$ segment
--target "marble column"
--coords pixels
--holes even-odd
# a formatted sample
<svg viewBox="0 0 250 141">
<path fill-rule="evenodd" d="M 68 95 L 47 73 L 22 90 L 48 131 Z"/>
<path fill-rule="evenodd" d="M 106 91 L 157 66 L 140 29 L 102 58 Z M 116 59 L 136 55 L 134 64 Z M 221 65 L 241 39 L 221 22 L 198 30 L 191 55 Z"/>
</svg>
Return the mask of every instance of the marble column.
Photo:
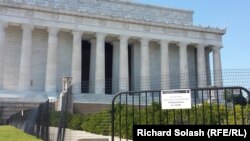
<svg viewBox="0 0 250 141">
<path fill-rule="evenodd" d="M 207 74 L 206 67 L 205 50 L 205 46 L 201 44 L 200 44 L 196 46 L 197 50 L 197 66 L 198 82 L 198 86 L 199 88 L 206 87 L 207 87 Z"/>
<path fill-rule="evenodd" d="M 179 45 L 179 55 L 180 59 L 179 57 L 180 65 L 180 88 L 189 88 L 189 81 L 188 66 L 187 48 L 187 43 L 181 43 L 177 44 Z"/>
<path fill-rule="evenodd" d="M 207 47 L 205 50 L 206 65 L 207 79 L 207 86 L 211 86 L 211 77 L 210 62 L 210 55 L 209 55 L 211 51 L 211 49 Z"/>
<path fill-rule="evenodd" d="M 57 97 L 56 91 L 57 91 L 56 79 L 57 75 L 57 55 L 58 41 L 57 36 L 59 29 L 55 28 L 49 28 L 48 31 L 48 48 L 47 59 L 46 74 L 45 91 L 47 92 L 48 96 L 48 97 L 52 99 Z"/>
<path fill-rule="evenodd" d="M 90 89 L 89 92 L 92 93 L 96 92 L 95 91 L 95 70 L 96 66 L 95 68 L 96 62 L 96 39 L 91 39 L 90 41 L 91 45 L 90 56 L 90 70 L 89 74 L 90 74 L 89 78 L 90 84 L 89 82 L 90 87 L 89 85 Z"/>
<path fill-rule="evenodd" d="M 132 90 L 135 91 L 139 91 L 140 89 L 140 69 L 141 63 L 140 59 L 141 55 L 140 54 L 141 50 L 140 43 L 141 42 L 137 41 L 133 43 L 133 47 L 131 49 L 131 82 Z"/>
<path fill-rule="evenodd" d="M 72 77 L 72 90 L 73 94 L 77 94 L 81 93 L 81 84 L 82 78 L 81 80 L 82 63 L 81 65 L 82 60 L 81 48 L 82 48 L 81 44 L 82 40 L 82 36 L 83 32 L 81 31 L 74 31 L 72 32 L 73 36 L 73 43 L 72 60 L 72 65 L 71 69 Z"/>
<path fill-rule="evenodd" d="M 112 93 L 115 94 L 119 92 L 119 65 L 120 63 L 119 64 L 120 56 L 119 58 L 120 54 L 119 56 L 120 52 L 120 46 L 119 48 L 120 44 L 119 41 L 114 41 L 113 44 L 113 53 L 112 68 Z"/>
<path fill-rule="evenodd" d="M 19 81 L 18 86 L 19 90 L 24 91 L 29 91 L 30 89 L 30 76 L 31 70 L 30 72 L 31 66 L 31 60 L 32 42 L 32 31 L 34 28 L 34 26 L 30 25 L 22 25 L 23 32 L 22 35 L 22 42 L 21 53 L 20 66 L 19 77 Z"/>
<path fill-rule="evenodd" d="M 161 89 L 170 89 L 170 80 L 169 75 L 170 77 L 169 72 L 170 74 L 169 69 L 169 42 L 167 41 L 162 41 L 164 40 L 160 41 L 160 45 L 161 57 Z"/>
<path fill-rule="evenodd" d="M 213 46 L 213 61 L 214 77 L 214 85 L 218 87 L 219 87 L 223 86 L 222 77 L 222 73 L 221 58 L 220 51 L 220 47 L 216 46 Z"/>
<path fill-rule="evenodd" d="M 120 55 L 119 53 L 120 58 L 119 63 L 120 61 L 119 66 L 119 91 L 128 91 L 129 89 L 129 72 L 128 68 L 129 70 L 128 63 L 128 41 L 129 37 L 125 36 L 120 36 Z"/>
<path fill-rule="evenodd" d="M 150 90 L 150 74 L 149 53 L 149 39 L 141 39 L 141 62 L 140 79 L 140 89 L 143 90 Z"/>
<path fill-rule="evenodd" d="M 4 58 L 5 42 L 5 28 L 7 28 L 8 24 L 4 22 L 0 21 L 0 90 L 3 89 L 4 81 L 3 82 L 4 78 Z"/>
<path fill-rule="evenodd" d="M 96 36 L 96 61 L 95 78 L 95 93 L 98 94 L 105 94 L 105 38 L 106 34 L 102 33 L 97 33 Z"/>
</svg>

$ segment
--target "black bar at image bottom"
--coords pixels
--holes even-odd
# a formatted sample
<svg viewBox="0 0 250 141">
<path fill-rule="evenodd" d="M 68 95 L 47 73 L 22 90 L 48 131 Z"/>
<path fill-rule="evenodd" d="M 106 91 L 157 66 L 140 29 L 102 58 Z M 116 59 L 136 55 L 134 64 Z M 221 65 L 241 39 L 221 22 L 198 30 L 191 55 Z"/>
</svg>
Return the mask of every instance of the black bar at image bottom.
<svg viewBox="0 0 250 141">
<path fill-rule="evenodd" d="M 164 141 L 168 139 L 201 139 L 202 141 L 206 140 L 207 141 L 212 141 L 222 139 L 237 139 L 243 141 L 249 141 L 250 139 L 250 125 L 134 125 L 133 128 L 133 141 L 142 141 L 147 139 L 151 140 Z"/>
</svg>

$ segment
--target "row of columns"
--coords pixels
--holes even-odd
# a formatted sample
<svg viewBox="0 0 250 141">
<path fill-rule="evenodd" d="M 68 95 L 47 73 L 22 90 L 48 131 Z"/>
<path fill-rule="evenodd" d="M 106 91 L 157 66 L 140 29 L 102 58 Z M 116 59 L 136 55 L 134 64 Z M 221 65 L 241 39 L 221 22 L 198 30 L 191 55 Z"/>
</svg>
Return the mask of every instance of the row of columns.
<svg viewBox="0 0 250 141">
<path fill-rule="evenodd" d="M 93 93 L 101 94 L 105 93 L 105 41 L 106 33 L 96 33 L 96 39 L 91 39 L 90 78 L 93 87 L 89 88 L 95 92 Z M 32 31 L 35 27 L 31 25 L 23 25 L 22 28 L 23 29 L 22 40 L 21 57 L 18 88 L 23 91 L 28 91 L 30 88 L 30 69 L 31 59 L 32 37 Z M 45 91 L 55 96 L 56 92 L 57 52 L 58 41 L 57 36 L 59 29 L 55 28 L 48 28 L 48 48 L 46 72 L 46 78 Z M 73 40 L 72 63 L 72 76 L 73 92 L 77 93 L 81 93 L 81 44 L 83 32 L 81 31 L 73 31 Z M 119 90 L 124 91 L 129 90 L 128 51 L 128 43 L 129 37 L 121 35 L 119 38 L 119 49 L 114 52 L 119 52 Z M 140 39 L 141 47 L 140 79 L 141 77 L 140 84 L 141 90 L 146 90 L 150 89 L 149 45 L 150 39 L 144 38 Z M 171 88 L 169 80 L 170 75 L 169 56 L 169 41 L 162 40 L 160 41 L 161 59 L 161 87 L 165 89 Z M 187 49 L 188 43 L 178 43 L 180 60 L 180 88 L 186 88 L 189 86 L 188 81 L 188 66 Z M 206 78 L 206 72 L 205 45 L 197 45 L 197 57 L 198 81 L 199 87 L 203 87 L 207 85 L 205 80 Z M 214 70 L 219 71 L 214 75 L 215 86 L 222 86 L 222 81 L 221 67 L 220 48 L 216 47 L 213 47 Z M 1 22 L 0 33 L 0 66 L 4 66 L 3 63 L 3 58 L 5 38 L 5 31 L 6 25 Z M 3 67 L 0 67 L 0 88 L 3 87 Z M 117 42 L 115 46 L 118 46 Z"/>
</svg>

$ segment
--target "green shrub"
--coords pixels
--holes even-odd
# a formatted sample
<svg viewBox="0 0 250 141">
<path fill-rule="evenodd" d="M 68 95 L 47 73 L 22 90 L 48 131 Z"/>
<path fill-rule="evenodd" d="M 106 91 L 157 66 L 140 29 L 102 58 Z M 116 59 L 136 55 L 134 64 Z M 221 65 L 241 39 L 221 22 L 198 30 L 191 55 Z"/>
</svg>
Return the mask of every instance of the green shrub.
<svg viewBox="0 0 250 141">
<path fill-rule="evenodd" d="M 59 118 L 60 112 L 57 112 L 53 110 L 50 110 L 49 114 L 50 116 L 49 121 L 49 125 L 52 126 L 58 126 L 59 120 Z"/>
<path fill-rule="evenodd" d="M 110 112 L 107 110 L 103 110 L 103 111 L 93 114 L 86 115 L 83 122 L 81 126 L 81 129 L 86 131 L 98 134 L 106 135 L 110 135 L 111 133 L 111 119 Z"/>
<path fill-rule="evenodd" d="M 81 126 L 84 121 L 84 117 L 80 114 L 73 114 L 68 120 L 68 127 L 71 129 L 77 130 L 81 130 Z"/>
</svg>

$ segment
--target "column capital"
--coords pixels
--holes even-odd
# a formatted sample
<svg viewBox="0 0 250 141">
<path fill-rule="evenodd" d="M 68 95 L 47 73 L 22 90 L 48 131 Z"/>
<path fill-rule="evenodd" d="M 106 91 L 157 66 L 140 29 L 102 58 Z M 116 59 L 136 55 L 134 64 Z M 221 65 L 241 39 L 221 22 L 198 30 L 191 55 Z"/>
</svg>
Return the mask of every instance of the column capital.
<svg viewBox="0 0 250 141">
<path fill-rule="evenodd" d="M 83 36 L 81 35 L 85 32 L 84 31 L 76 30 L 72 30 L 73 37 L 74 36 L 78 36 L 76 35 Z"/>
<path fill-rule="evenodd" d="M 171 42 L 168 40 L 161 40 L 157 42 L 161 45 L 167 45 Z"/>
<path fill-rule="evenodd" d="M 52 27 L 48 27 L 47 32 L 48 30 L 49 34 L 56 35 L 60 30 L 60 28 Z"/>
<path fill-rule="evenodd" d="M 123 40 L 127 41 L 130 37 L 131 36 L 124 35 L 120 35 L 119 37 L 120 41 Z"/>
<path fill-rule="evenodd" d="M 209 45 L 203 44 L 196 44 L 195 47 L 197 50 L 201 49 L 205 50 L 205 48 Z"/>
<path fill-rule="evenodd" d="M 180 47 L 185 47 L 189 45 L 191 43 L 187 42 L 180 42 L 176 44 Z"/>
<path fill-rule="evenodd" d="M 99 38 L 105 39 L 103 38 L 105 38 L 107 34 L 106 33 L 98 32 L 97 34 L 96 32 L 96 37 Z"/>
<path fill-rule="evenodd" d="M 214 46 L 216 45 L 212 46 L 212 50 L 215 51 L 221 51 L 219 50 L 223 47 L 219 46 Z"/>
<path fill-rule="evenodd" d="M 33 30 L 34 29 L 34 25 L 27 24 L 23 24 L 22 27 L 23 30 Z"/>
<path fill-rule="evenodd" d="M 148 47 L 148 45 L 150 41 L 150 39 L 148 38 L 142 38 L 140 39 L 141 45 L 141 47 Z"/>
</svg>

